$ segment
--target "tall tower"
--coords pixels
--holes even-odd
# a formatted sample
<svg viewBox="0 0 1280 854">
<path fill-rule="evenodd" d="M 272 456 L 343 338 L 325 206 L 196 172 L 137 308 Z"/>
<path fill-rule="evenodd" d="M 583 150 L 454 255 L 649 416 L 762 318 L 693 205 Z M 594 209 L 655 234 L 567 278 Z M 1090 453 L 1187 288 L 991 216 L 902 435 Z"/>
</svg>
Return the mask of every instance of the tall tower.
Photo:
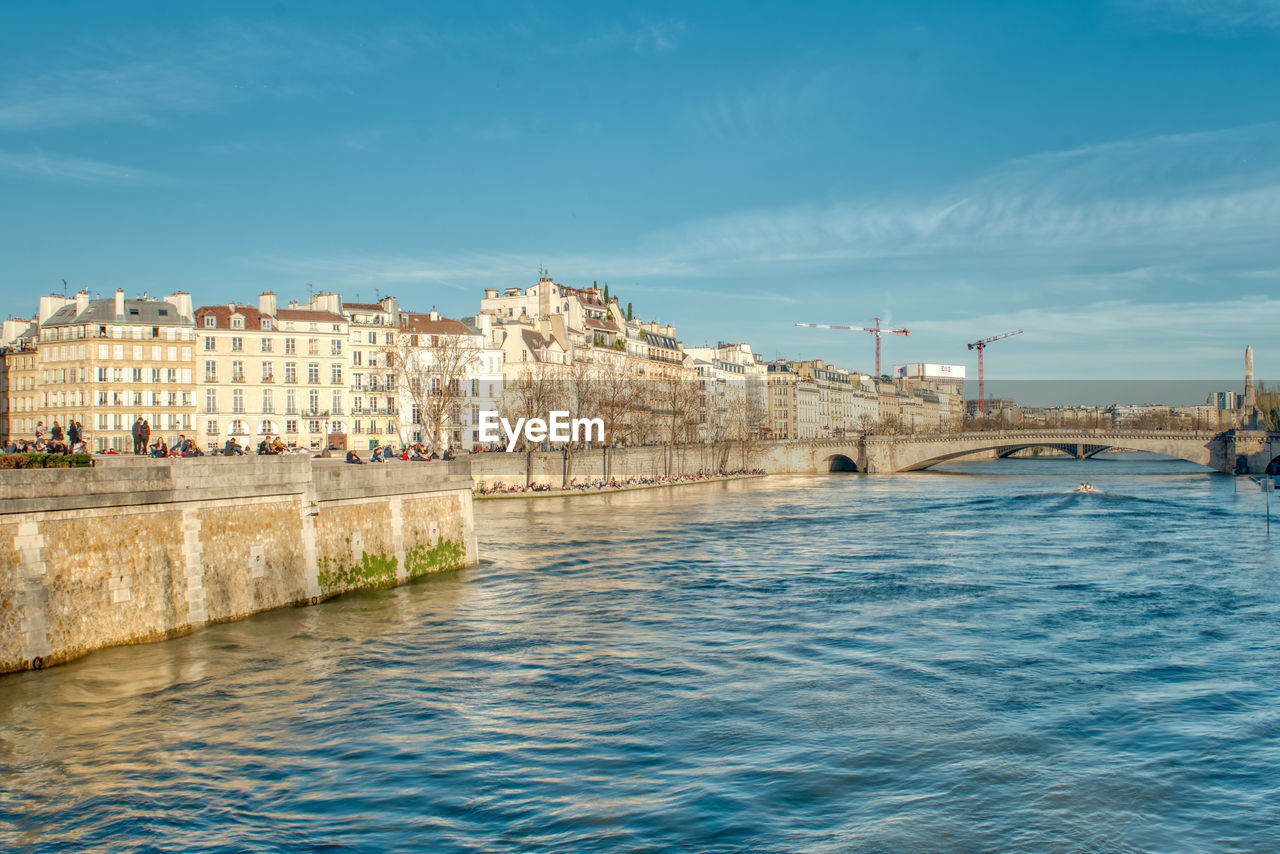
<svg viewBox="0 0 1280 854">
<path fill-rule="evenodd" d="M 1245 379 L 1244 400 L 1242 414 L 1242 426 L 1248 429 L 1256 429 L 1258 423 L 1256 403 L 1256 395 L 1254 375 L 1253 354 L 1252 346 L 1248 345 L 1245 351 Z"/>
</svg>

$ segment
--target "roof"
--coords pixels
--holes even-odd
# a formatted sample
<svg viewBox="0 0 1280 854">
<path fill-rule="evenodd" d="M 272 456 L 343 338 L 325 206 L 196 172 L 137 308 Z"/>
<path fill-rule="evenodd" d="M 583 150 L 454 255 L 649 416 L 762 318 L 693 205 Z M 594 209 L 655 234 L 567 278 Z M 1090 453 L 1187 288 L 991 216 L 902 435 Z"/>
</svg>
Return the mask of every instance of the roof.
<svg viewBox="0 0 1280 854">
<path fill-rule="evenodd" d="M 584 323 L 587 327 L 616 332 L 620 331 L 618 326 L 614 323 L 610 321 L 601 321 L 590 318 L 585 318 Z"/>
<path fill-rule="evenodd" d="M 373 311 L 380 312 L 388 311 L 381 305 L 376 303 L 372 304 L 365 303 L 343 302 L 343 310 Z"/>
<path fill-rule="evenodd" d="M 410 331 L 422 333 L 458 335 L 473 334 L 461 321 L 440 316 L 436 320 L 432 320 L 429 314 L 407 313 L 401 315 L 403 327 Z"/>
<path fill-rule="evenodd" d="M 207 328 L 207 318 L 211 316 L 215 318 L 215 326 L 211 328 L 226 329 L 232 328 L 230 322 L 233 311 L 231 306 L 227 305 L 201 306 L 194 311 L 197 326 L 201 328 Z M 233 312 L 241 315 L 245 318 L 245 329 L 260 329 L 262 314 L 256 307 L 244 305 L 236 305 Z"/>
<path fill-rule="evenodd" d="M 189 326 L 193 324 L 192 319 L 182 316 L 174 305 L 164 300 L 146 299 L 124 299 L 124 315 L 116 315 L 114 297 L 89 301 L 84 311 L 78 313 L 75 302 L 64 305 L 56 311 L 43 323 L 41 327 L 55 327 L 85 324 L 122 323 L 149 326 Z"/>
<path fill-rule="evenodd" d="M 328 311 L 322 310 L 285 308 L 277 310 L 276 315 L 277 320 L 294 320 L 312 322 L 336 322 L 345 323 L 349 320 L 343 315 Z"/>
</svg>

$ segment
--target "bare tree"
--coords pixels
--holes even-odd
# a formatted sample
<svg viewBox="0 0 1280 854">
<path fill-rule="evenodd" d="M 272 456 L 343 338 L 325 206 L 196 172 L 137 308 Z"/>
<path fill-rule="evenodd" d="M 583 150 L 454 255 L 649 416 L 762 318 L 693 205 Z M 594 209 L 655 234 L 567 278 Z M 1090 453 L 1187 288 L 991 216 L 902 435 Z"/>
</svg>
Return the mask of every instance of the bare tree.
<svg viewBox="0 0 1280 854">
<path fill-rule="evenodd" d="M 463 416 L 463 383 L 478 362 L 480 347 L 473 334 L 458 322 L 457 329 L 445 331 L 414 331 L 411 326 L 396 333 L 391 344 L 384 348 L 389 365 L 395 367 L 397 385 L 413 404 L 407 419 L 420 434 L 423 442 L 429 449 L 442 454 L 450 447 L 453 431 L 462 424 Z"/>
<path fill-rule="evenodd" d="M 551 410 L 564 408 L 565 388 L 562 366 L 542 361 L 535 361 L 525 365 L 520 374 L 515 380 L 504 385 L 502 404 L 502 415 L 514 425 L 520 419 L 545 418 Z M 516 447 L 524 452 L 526 457 L 526 486 L 531 482 L 531 465 L 535 446 L 525 440 L 522 432 L 517 439 Z"/>
</svg>

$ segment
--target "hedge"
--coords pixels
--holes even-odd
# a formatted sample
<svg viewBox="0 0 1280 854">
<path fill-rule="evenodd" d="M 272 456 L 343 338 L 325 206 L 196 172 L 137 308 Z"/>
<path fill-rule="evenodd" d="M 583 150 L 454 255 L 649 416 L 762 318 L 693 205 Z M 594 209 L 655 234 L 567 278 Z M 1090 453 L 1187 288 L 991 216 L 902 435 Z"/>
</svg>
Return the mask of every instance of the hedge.
<svg viewBox="0 0 1280 854">
<path fill-rule="evenodd" d="M 91 455 L 85 454 L 66 454 L 14 453 L 12 454 L 0 454 L 0 469 L 67 468 L 93 467 L 93 459 Z"/>
</svg>

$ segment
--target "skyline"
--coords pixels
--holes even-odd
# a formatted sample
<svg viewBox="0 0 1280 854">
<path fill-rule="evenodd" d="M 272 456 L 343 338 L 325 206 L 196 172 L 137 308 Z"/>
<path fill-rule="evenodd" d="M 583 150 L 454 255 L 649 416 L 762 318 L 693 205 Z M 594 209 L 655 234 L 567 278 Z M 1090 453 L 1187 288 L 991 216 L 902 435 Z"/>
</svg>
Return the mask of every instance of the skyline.
<svg viewBox="0 0 1280 854">
<path fill-rule="evenodd" d="M 792 328 L 795 321 L 864 325 L 874 317 L 912 329 L 909 340 L 885 340 L 885 364 L 922 361 L 964 364 L 977 376 L 966 342 L 1018 328 L 1027 334 L 988 355 L 989 379 L 1237 377 L 1244 343 L 1258 345 L 1258 375 L 1270 374 L 1265 335 L 1280 319 L 1280 120 L 1271 96 L 1280 80 L 1280 4 L 1258 0 L 1202 9 L 1182 1 L 951 8 L 944 4 L 771 7 L 746 18 L 727 6 L 635 6 L 620 14 L 587 6 L 442 8 L 421 16 L 409 5 L 385 7 L 372 22 L 339 5 L 191 8 L 9 5 L 0 15 L 0 184 L 6 314 L 31 315 L 38 294 L 86 288 L 93 294 L 190 291 L 198 304 L 254 300 L 261 289 L 305 301 L 309 284 L 356 301 L 394 294 L 414 309 L 474 315 L 484 287 L 529 287 L 544 264 L 558 282 L 581 287 L 597 281 L 648 318 L 675 324 L 687 346 L 746 339 L 767 357 L 822 358 L 853 370 L 870 371 L 870 336 Z"/>
</svg>

